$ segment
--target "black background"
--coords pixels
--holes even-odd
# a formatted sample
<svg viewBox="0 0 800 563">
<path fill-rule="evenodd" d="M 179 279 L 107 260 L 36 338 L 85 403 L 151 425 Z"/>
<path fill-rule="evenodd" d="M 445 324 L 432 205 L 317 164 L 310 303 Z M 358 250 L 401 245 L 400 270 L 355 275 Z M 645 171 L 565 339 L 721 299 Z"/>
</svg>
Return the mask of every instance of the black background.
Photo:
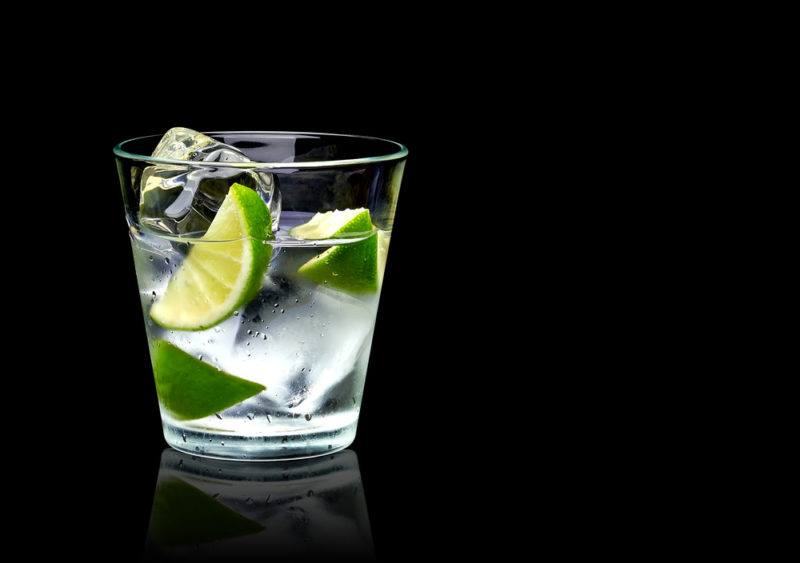
<svg viewBox="0 0 800 563">
<path fill-rule="evenodd" d="M 609 514 L 620 508 L 623 489 L 651 468 L 666 465 L 665 455 L 638 457 L 645 445 L 659 442 L 659 428 L 642 424 L 664 390 L 677 390 L 670 350 L 680 348 L 680 335 L 665 325 L 655 332 L 650 323 L 673 298 L 664 267 L 648 269 L 645 258 L 657 252 L 643 234 L 657 204 L 641 194 L 656 173 L 630 156 L 655 150 L 636 135 L 621 134 L 603 99 L 541 67 L 512 66 L 501 52 L 486 60 L 479 47 L 453 58 L 446 45 L 432 56 L 380 64 L 357 58 L 342 66 L 335 50 L 310 72 L 307 59 L 281 73 L 243 67 L 230 75 L 175 72 L 169 64 L 67 66 L 66 71 L 30 78 L 48 96 L 21 117 L 33 139 L 24 143 L 12 135 L 14 158 L 30 157 L 21 191 L 18 174 L 6 192 L 23 212 L 9 229 L 8 251 L 19 253 L 27 275 L 11 278 L 28 298 L 13 303 L 13 333 L 18 333 L 25 363 L 7 370 L 9 404 L 20 406 L 7 448 L 22 459 L 11 486 L 26 495 L 18 518 L 26 534 L 15 538 L 25 550 L 64 545 L 67 552 L 120 560 L 138 560 L 144 541 L 163 442 L 112 146 L 126 137 L 160 133 L 176 125 L 202 130 L 297 130 L 364 134 L 398 140 L 410 150 L 400 195 L 356 442 L 376 553 L 382 561 L 420 557 L 511 556 L 519 547 L 578 549 L 618 540 L 629 528 L 615 528 Z M 47 543 L 35 536 L 43 513 L 47 522 Z M 524 89 L 529 77 L 540 78 L 536 93 Z M 651 294 L 650 281 L 664 278 L 666 286 Z M 41 136 L 51 141 L 42 160 Z"/>
<path fill-rule="evenodd" d="M 7 513 L 19 526 L 8 542 L 34 556 L 45 549 L 112 560 L 136 560 L 143 544 L 162 440 L 123 211 L 111 149 L 120 140 L 181 125 L 203 130 L 260 129 L 360 133 L 399 140 L 411 150 L 398 207 L 356 443 L 378 559 L 487 556 L 500 559 L 557 548 L 559 554 L 584 549 L 615 554 L 663 530 L 664 536 L 647 547 L 664 550 L 683 537 L 689 520 L 698 536 L 708 528 L 694 502 L 679 502 L 701 467 L 703 451 L 726 433 L 727 416 L 697 437 L 696 411 L 708 412 L 727 383 L 708 388 L 707 373 L 729 374 L 715 367 L 722 357 L 740 358 L 745 348 L 731 338 L 725 350 L 695 362 L 718 331 L 715 322 L 737 315 L 736 300 L 718 297 L 731 280 L 709 281 L 710 258 L 726 246 L 727 228 L 713 235 L 695 225 L 720 215 L 719 205 L 738 182 L 717 181 L 720 166 L 698 172 L 716 140 L 705 112 L 730 94 L 709 95 L 649 51 L 593 16 L 572 9 L 563 22 L 477 8 L 475 14 L 413 14 L 397 7 L 388 19 L 364 11 L 366 21 L 311 28 L 305 18 L 232 18 L 214 38 L 206 31 L 221 24 L 205 13 L 202 27 L 184 23 L 176 35 L 151 14 L 127 14 L 100 30 L 68 27 L 40 64 L 30 65 L 20 56 L 38 32 L 10 50 L 7 65 L 23 76 L 8 81 L 4 119 L 21 121 L 4 136 L 16 167 L 5 169 L 6 264 L 9 342 L 4 380 L 8 492 L 25 498 Z M 247 56 L 207 65 L 221 36 L 228 48 L 249 48 Z M 655 20 L 630 28 L 647 37 Z M 124 30 L 123 18 L 136 23 L 137 30 Z"/>
</svg>

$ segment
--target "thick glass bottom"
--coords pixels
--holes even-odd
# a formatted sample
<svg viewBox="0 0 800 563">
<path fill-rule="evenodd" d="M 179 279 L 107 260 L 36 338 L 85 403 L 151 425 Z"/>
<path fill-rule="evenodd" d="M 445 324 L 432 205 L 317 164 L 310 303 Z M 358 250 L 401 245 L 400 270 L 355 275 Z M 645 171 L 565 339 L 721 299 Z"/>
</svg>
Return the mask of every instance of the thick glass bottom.
<svg viewBox="0 0 800 563">
<path fill-rule="evenodd" d="M 354 441 L 357 427 L 357 420 L 343 427 L 302 433 L 297 432 L 260 436 L 246 436 L 194 430 L 180 427 L 164 419 L 163 424 L 164 436 L 168 444 L 176 450 L 193 455 L 226 460 L 267 461 L 307 458 L 329 454 L 345 449 Z"/>
</svg>

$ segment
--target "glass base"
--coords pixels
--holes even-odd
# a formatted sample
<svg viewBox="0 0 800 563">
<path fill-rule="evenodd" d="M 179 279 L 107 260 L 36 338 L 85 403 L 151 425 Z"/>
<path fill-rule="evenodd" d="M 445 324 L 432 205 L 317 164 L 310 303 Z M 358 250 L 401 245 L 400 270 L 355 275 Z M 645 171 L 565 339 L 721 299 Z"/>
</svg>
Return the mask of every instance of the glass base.
<svg viewBox="0 0 800 563">
<path fill-rule="evenodd" d="M 188 454 L 216 459 L 254 461 L 274 461 L 315 457 L 333 453 L 345 449 L 355 440 L 357 421 L 337 429 L 306 433 L 279 434 L 266 436 L 241 436 L 209 432 L 202 432 L 183 428 L 163 420 L 164 437 L 172 448 Z"/>
</svg>

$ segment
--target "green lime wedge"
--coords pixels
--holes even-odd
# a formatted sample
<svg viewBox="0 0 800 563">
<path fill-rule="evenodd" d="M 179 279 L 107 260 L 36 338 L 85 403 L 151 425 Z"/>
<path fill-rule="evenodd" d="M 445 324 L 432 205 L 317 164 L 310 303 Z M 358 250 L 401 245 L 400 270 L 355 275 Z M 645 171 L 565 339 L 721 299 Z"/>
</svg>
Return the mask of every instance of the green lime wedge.
<svg viewBox="0 0 800 563">
<path fill-rule="evenodd" d="M 298 269 L 298 274 L 316 283 L 353 293 L 371 293 L 377 291 L 379 284 L 378 261 L 378 238 L 371 221 L 369 210 L 361 208 L 316 214 L 310 221 L 291 230 L 289 234 L 295 238 L 310 240 L 333 238 L 344 238 L 362 233 L 373 233 L 359 242 L 341 244 L 332 247 L 311 259 Z"/>
<path fill-rule="evenodd" d="M 317 240 L 337 237 L 341 235 L 351 235 L 355 233 L 370 233 L 374 230 L 368 209 L 362 208 L 356 209 L 336 210 L 323 213 L 317 213 L 306 223 L 292 228 L 289 232 L 291 237 L 304 240 Z"/>
<path fill-rule="evenodd" d="M 186 258 L 172 277 L 164 293 L 151 307 L 150 316 L 158 324 L 165 328 L 183 330 L 202 330 L 216 325 L 254 297 L 260 287 L 273 249 L 263 241 L 273 238 L 270 215 L 267 206 L 255 191 L 240 184 L 233 184 L 205 235 L 193 243 Z"/>
<path fill-rule="evenodd" d="M 148 533 L 150 537 L 158 546 L 165 547 L 189 546 L 228 538 L 239 537 L 259 532 L 265 529 L 262 525 L 243 516 L 217 501 L 197 488 L 178 478 L 170 476 L 164 479 L 160 479 L 156 487 Z"/>
<path fill-rule="evenodd" d="M 266 389 L 264 386 L 229 374 L 201 361 L 165 340 L 154 340 L 151 351 L 153 369 L 158 396 L 163 407 L 179 420 L 189 420 L 202 418 L 223 410 L 253 396 Z"/>
</svg>

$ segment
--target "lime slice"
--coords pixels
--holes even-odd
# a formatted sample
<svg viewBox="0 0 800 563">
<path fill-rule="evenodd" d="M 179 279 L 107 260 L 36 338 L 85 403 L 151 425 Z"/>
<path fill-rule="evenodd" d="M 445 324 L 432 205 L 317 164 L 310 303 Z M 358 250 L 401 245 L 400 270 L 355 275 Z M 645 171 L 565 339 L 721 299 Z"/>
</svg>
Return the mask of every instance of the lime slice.
<svg viewBox="0 0 800 563">
<path fill-rule="evenodd" d="M 152 363 L 158 397 L 163 407 L 179 420 L 191 420 L 205 417 L 224 410 L 257 394 L 267 387 L 229 374 L 199 360 L 168 342 L 163 340 L 155 340 L 152 346 Z"/>
<path fill-rule="evenodd" d="M 307 223 L 292 228 L 289 232 L 291 237 L 304 240 L 317 240 L 331 238 L 335 238 L 339 235 L 351 235 L 355 233 L 369 233 L 373 231 L 369 210 L 364 208 L 338 210 L 315 214 Z"/>
<path fill-rule="evenodd" d="M 378 262 L 378 237 L 374 230 L 368 210 L 361 208 L 316 214 L 310 221 L 291 230 L 289 234 L 295 238 L 311 240 L 334 238 L 344 238 L 361 233 L 373 232 L 366 238 L 358 242 L 336 245 L 311 259 L 298 269 L 298 274 L 319 284 L 353 293 L 367 293 L 376 292 L 379 285 Z"/>
<path fill-rule="evenodd" d="M 273 249 L 262 241 L 273 238 L 270 215 L 267 206 L 255 191 L 240 184 L 233 184 L 205 235 L 193 243 L 188 255 L 171 279 L 164 293 L 151 307 L 150 316 L 158 324 L 165 328 L 183 330 L 201 330 L 216 325 L 254 297 L 259 290 Z"/>
<path fill-rule="evenodd" d="M 265 529 L 262 525 L 247 518 L 229 508 L 197 488 L 176 477 L 172 476 L 159 480 L 156 487 L 148 533 L 150 537 L 158 546 L 167 547 L 190 546 L 222 539 L 238 537 L 260 532 Z"/>
</svg>

